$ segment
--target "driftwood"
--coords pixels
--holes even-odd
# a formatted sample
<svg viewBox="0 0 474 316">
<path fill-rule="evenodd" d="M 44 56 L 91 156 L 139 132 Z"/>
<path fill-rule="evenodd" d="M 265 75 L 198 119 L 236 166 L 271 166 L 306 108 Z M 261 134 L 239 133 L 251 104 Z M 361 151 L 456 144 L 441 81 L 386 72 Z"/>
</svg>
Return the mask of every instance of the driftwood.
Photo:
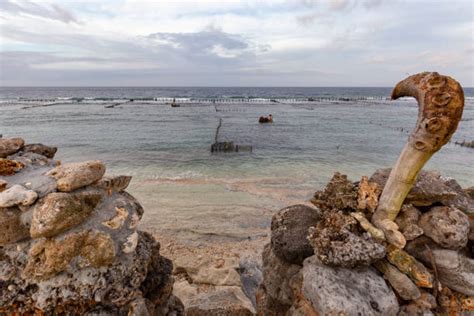
<svg viewBox="0 0 474 316">
<path fill-rule="evenodd" d="M 414 183 L 419 172 L 432 155 L 448 142 L 455 131 L 461 118 L 464 105 L 464 96 L 462 88 L 458 82 L 447 76 L 440 75 L 435 72 L 424 72 L 407 78 L 397 84 L 392 93 L 392 99 L 408 96 L 415 97 L 419 105 L 419 110 L 417 123 L 399 157 L 388 179 L 379 201 L 378 207 L 372 218 L 373 224 L 383 231 L 389 243 L 401 248 L 405 247 L 406 241 L 395 222 L 394 222 L 407 195 Z"/>
</svg>

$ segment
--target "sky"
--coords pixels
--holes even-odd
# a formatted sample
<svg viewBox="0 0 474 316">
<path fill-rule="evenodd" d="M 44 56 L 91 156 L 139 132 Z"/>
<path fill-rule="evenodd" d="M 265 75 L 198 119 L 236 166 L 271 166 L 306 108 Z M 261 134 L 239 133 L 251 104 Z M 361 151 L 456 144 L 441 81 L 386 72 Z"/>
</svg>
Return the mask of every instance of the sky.
<svg viewBox="0 0 474 316">
<path fill-rule="evenodd" d="M 408 75 L 424 71 L 436 71 L 454 77 L 464 86 L 474 87 L 474 2 L 466 0 L 345 0 L 163 1 L 110 0 L 98 1 L 26 1 L 0 0 L 0 85 L 5 86 L 391 86 Z"/>
</svg>

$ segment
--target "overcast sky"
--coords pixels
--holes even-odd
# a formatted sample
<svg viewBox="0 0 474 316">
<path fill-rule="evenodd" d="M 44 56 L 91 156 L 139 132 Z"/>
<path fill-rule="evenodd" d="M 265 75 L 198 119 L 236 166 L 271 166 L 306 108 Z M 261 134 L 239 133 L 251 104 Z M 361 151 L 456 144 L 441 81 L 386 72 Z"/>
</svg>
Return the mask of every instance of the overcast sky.
<svg viewBox="0 0 474 316">
<path fill-rule="evenodd" d="M 90 1 L 18 1 L 0 0 L 0 81 L 2 86 L 392 86 L 406 75 L 428 70 L 453 76 L 465 86 L 474 86 L 474 39 L 473 2 L 460 0 L 360 0 L 216 1 L 144 1 L 122 0 Z"/>
</svg>

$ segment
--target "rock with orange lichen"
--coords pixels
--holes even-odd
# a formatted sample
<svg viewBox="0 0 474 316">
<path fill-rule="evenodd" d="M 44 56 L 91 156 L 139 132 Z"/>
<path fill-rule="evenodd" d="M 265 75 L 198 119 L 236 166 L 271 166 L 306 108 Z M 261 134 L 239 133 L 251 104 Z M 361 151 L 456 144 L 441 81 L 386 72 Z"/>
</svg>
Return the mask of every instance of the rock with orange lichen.
<svg viewBox="0 0 474 316">
<path fill-rule="evenodd" d="M 378 198 L 381 192 L 379 185 L 375 182 L 369 182 L 367 176 L 363 176 L 359 184 L 358 192 L 357 207 L 362 210 L 368 210 L 371 214 L 376 210 L 378 203 Z"/>
<path fill-rule="evenodd" d="M 20 162 L 13 160 L 8 159 L 0 158 L 0 176 L 9 176 L 13 175 L 19 171 L 24 167 L 24 164 Z"/>
</svg>

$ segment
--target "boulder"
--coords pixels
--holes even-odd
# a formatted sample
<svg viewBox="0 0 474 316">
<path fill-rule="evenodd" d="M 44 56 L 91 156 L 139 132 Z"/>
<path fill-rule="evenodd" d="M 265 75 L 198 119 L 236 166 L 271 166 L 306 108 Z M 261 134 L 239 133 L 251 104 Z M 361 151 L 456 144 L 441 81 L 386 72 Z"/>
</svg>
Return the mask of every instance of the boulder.
<svg viewBox="0 0 474 316">
<path fill-rule="evenodd" d="M 29 190 L 24 187 L 20 185 L 13 185 L 13 186 L 0 193 L 0 208 L 6 208 L 19 205 L 28 206 L 34 203 L 38 196 L 38 195 L 35 191 Z"/>
<path fill-rule="evenodd" d="M 58 192 L 49 194 L 36 205 L 34 209 L 30 232 L 32 237 L 36 238 L 41 237 L 51 237 L 79 224 L 89 217 L 101 199 L 101 195 L 97 192 L 89 191 L 71 194 Z"/>
<path fill-rule="evenodd" d="M 397 315 L 399 308 L 396 296 L 381 276 L 379 276 L 373 268 L 367 267 L 355 269 L 351 269 L 336 267 L 331 267 L 321 263 L 315 255 L 305 260 L 301 272 L 302 283 L 301 294 L 310 305 L 317 315 Z"/>
<path fill-rule="evenodd" d="M 57 187 L 58 191 L 69 192 L 93 183 L 101 179 L 105 172 L 105 165 L 99 161 L 86 161 L 88 162 L 76 163 L 71 163 L 59 166 L 48 172 L 47 175 L 57 180 Z"/>
<path fill-rule="evenodd" d="M 434 207 L 422 215 L 418 223 L 423 230 L 425 235 L 429 237 L 442 247 L 450 249 L 460 249 L 466 246 L 468 241 L 468 236 L 470 229 L 470 224 L 468 216 L 456 208 L 444 206 L 446 207 Z"/>
<path fill-rule="evenodd" d="M 38 154 L 39 154 L 48 158 L 53 158 L 55 154 L 57 151 L 57 147 L 52 147 L 41 144 L 26 144 L 22 149 L 23 152 L 32 152 Z"/>
<path fill-rule="evenodd" d="M 187 303 L 186 314 L 188 316 L 251 316 L 255 315 L 255 311 L 251 303 L 239 287 L 229 287 L 218 287 L 216 290 L 209 293 L 203 293 L 195 296 Z"/>
<path fill-rule="evenodd" d="M 273 216 L 271 226 L 271 244 L 273 253 L 281 259 L 294 264 L 302 264 L 304 259 L 314 254 L 314 251 L 307 238 L 309 227 L 316 225 L 320 217 L 319 210 L 303 205 L 295 205 L 282 209 Z"/>
<path fill-rule="evenodd" d="M 265 304 L 277 313 L 281 313 L 284 314 L 291 306 L 294 300 L 292 291 L 289 283 L 291 278 L 298 273 L 302 266 L 289 263 L 279 258 L 273 253 L 271 245 L 267 244 L 264 248 L 263 255 L 262 253 L 263 267 L 262 271 L 263 273 L 263 285 L 266 297 Z"/>
<path fill-rule="evenodd" d="M 0 138 L 0 158 L 4 158 L 17 152 L 22 148 L 24 144 L 24 140 L 21 138 L 9 138 L 11 139 L 4 138 Z"/>
</svg>

